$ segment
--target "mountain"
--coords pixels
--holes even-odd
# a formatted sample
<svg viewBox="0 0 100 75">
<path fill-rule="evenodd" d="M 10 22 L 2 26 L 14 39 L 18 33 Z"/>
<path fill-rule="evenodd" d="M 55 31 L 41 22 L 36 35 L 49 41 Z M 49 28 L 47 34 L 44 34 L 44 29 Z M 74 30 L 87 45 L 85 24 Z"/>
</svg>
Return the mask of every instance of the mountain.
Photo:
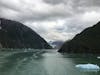
<svg viewBox="0 0 100 75">
<path fill-rule="evenodd" d="M 9 19 L 0 18 L 0 48 L 27 48 L 42 49 L 50 49 L 51 47 L 43 38 L 30 28 L 24 25 L 23 24 L 16 21 L 8 20 Z"/>
<path fill-rule="evenodd" d="M 98 23 L 91 27 L 87 28 L 80 33 L 75 36 L 72 40 L 66 41 L 60 49 L 59 52 L 75 53 L 100 53 L 100 22 L 98 22 Z"/>
<path fill-rule="evenodd" d="M 53 48 L 58 49 L 62 46 L 64 42 L 59 40 L 55 41 L 50 41 L 49 43 Z"/>
</svg>

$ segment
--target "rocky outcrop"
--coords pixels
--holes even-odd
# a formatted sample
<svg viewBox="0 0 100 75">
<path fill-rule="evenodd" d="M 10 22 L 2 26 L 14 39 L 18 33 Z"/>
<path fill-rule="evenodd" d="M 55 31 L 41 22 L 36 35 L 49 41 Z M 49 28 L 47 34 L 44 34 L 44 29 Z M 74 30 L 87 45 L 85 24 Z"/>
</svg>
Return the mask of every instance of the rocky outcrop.
<svg viewBox="0 0 100 75">
<path fill-rule="evenodd" d="M 39 35 L 34 31 L 28 27 L 24 25 L 21 23 L 14 21 L 2 18 L 0 18 L 0 49 L 1 47 L 4 48 L 28 48 L 43 49 L 48 49 L 52 47 Z"/>
<path fill-rule="evenodd" d="M 60 48 L 59 52 L 75 53 L 100 53 L 100 22 L 98 22 L 98 23 L 91 27 L 87 28 L 81 32 L 81 33 L 76 35 L 72 40 L 65 42 L 61 48 Z"/>
</svg>

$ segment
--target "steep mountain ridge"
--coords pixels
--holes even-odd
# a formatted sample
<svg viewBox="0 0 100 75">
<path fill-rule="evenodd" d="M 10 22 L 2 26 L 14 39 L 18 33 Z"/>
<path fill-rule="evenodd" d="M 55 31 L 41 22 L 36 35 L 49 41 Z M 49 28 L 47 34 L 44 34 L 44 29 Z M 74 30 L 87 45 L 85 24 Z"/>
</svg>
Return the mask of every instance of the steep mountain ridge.
<svg viewBox="0 0 100 75">
<path fill-rule="evenodd" d="M 28 48 L 43 49 L 48 49 L 52 47 L 39 35 L 35 32 L 35 31 L 19 22 L 6 19 L 2 18 L 0 18 L 0 47 L 3 48 Z"/>
<path fill-rule="evenodd" d="M 91 27 L 89 27 L 84 30 L 80 33 L 75 36 L 72 40 L 65 42 L 61 48 L 60 48 L 59 52 L 75 53 L 100 53 L 100 22 L 98 22 L 98 23 Z"/>
</svg>

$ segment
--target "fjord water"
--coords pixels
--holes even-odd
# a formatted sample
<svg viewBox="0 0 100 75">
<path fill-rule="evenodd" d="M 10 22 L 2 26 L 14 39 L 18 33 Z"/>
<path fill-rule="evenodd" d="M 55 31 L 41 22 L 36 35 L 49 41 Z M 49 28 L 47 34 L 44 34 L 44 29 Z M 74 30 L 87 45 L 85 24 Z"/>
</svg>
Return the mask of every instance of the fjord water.
<svg viewBox="0 0 100 75">
<path fill-rule="evenodd" d="M 83 71 L 79 69 L 76 68 L 75 65 L 80 64 L 85 64 L 89 63 L 96 64 L 100 66 L 100 59 L 97 59 L 97 55 L 87 54 L 89 55 L 79 54 L 62 54 L 57 52 L 57 50 L 33 50 L 35 49 L 28 51 L 21 50 L 9 51 L 11 50 L 0 51 L 0 75 L 100 75 L 100 71 Z"/>
</svg>

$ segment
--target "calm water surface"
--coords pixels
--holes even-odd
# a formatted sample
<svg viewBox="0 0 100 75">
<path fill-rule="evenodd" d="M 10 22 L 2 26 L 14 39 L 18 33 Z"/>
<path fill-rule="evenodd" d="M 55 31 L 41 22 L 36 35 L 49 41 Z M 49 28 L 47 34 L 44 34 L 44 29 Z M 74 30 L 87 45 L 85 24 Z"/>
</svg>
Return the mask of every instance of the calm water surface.
<svg viewBox="0 0 100 75">
<path fill-rule="evenodd" d="M 80 64 L 88 64 L 86 63 L 96 64 L 100 66 L 100 59 L 97 59 L 97 55 L 93 55 L 89 54 L 88 55 L 78 54 L 63 54 L 56 52 L 58 51 L 52 50 L 33 50 L 26 52 L 28 51 L 23 51 L 17 50 L 19 51 L 0 51 L 0 75 L 100 75 L 100 71 L 83 71 L 76 68 L 75 65 Z"/>
</svg>

